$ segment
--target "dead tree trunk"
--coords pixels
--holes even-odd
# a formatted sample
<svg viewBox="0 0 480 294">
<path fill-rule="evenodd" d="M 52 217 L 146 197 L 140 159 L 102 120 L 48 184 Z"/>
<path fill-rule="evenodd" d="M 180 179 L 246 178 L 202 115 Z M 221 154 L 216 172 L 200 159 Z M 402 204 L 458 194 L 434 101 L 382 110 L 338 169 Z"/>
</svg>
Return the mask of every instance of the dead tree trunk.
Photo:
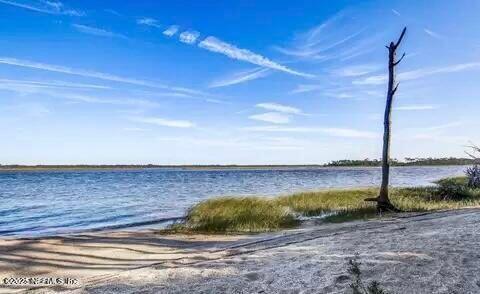
<svg viewBox="0 0 480 294">
<path fill-rule="evenodd" d="M 396 56 L 397 50 L 406 32 L 406 26 L 402 32 L 397 42 L 391 42 L 387 48 L 389 53 L 388 72 L 389 70 L 388 81 L 388 85 L 386 105 L 384 117 L 384 132 L 383 141 L 382 164 L 382 181 L 378 197 L 366 199 L 366 201 L 377 201 L 377 209 L 379 212 L 386 211 L 400 211 L 394 207 L 390 201 L 389 196 L 389 183 L 390 161 L 391 124 L 392 101 L 399 85 L 396 81 L 395 68 L 401 62 L 405 56 L 405 52 L 397 62 Z"/>
</svg>

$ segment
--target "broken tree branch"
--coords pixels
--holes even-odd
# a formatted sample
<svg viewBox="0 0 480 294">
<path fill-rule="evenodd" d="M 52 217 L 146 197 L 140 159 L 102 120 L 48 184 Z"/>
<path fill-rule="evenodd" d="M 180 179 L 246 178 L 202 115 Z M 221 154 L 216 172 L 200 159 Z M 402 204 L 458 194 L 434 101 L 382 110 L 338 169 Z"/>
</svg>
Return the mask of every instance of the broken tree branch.
<svg viewBox="0 0 480 294">
<path fill-rule="evenodd" d="M 394 45 L 395 50 L 400 44 L 406 32 L 407 28 L 405 26 L 404 29 L 403 29 L 401 34 L 398 40 Z"/>
<path fill-rule="evenodd" d="M 398 82 L 392 91 L 392 95 L 394 95 L 396 92 L 399 86 L 400 82 Z"/>
<path fill-rule="evenodd" d="M 394 66 L 396 66 L 402 61 L 406 54 L 404 52 L 403 54 L 399 60 L 393 63 Z"/>
</svg>

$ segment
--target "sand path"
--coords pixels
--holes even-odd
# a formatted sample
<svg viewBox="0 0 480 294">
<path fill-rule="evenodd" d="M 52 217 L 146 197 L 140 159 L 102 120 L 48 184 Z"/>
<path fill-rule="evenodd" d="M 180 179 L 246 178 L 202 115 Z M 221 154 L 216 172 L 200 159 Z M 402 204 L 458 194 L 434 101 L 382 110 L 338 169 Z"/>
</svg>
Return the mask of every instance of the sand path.
<svg viewBox="0 0 480 294">
<path fill-rule="evenodd" d="M 65 291 L 75 293 L 346 293 L 349 281 L 346 270 L 347 261 L 358 251 L 366 280 L 377 279 L 388 289 L 398 293 L 480 293 L 480 209 L 465 209 L 425 214 L 419 214 L 378 220 L 311 226 L 296 230 L 252 236 L 164 236 L 149 232 L 129 233 L 125 232 L 89 234 L 44 239 L 18 240 L 2 240 L 0 244 L 0 277 L 10 276 L 42 275 L 46 276 L 67 275 L 80 279 L 80 286 L 76 288 L 51 287 L 28 291 L 35 293 L 53 293 Z M 9 291 L 17 289 L 2 288 Z"/>
</svg>

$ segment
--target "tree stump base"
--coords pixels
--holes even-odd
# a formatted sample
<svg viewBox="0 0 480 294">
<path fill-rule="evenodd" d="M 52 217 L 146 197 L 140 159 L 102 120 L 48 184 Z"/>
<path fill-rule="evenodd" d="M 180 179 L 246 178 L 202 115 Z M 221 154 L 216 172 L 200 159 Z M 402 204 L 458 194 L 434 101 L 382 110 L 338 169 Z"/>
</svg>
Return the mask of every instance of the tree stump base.
<svg viewBox="0 0 480 294">
<path fill-rule="evenodd" d="M 377 197 L 375 198 L 370 198 L 364 199 L 364 201 L 371 202 L 377 202 L 377 211 L 378 213 L 389 212 L 401 212 L 403 211 L 399 209 L 394 206 L 391 202 L 387 201 L 382 201 Z"/>
</svg>

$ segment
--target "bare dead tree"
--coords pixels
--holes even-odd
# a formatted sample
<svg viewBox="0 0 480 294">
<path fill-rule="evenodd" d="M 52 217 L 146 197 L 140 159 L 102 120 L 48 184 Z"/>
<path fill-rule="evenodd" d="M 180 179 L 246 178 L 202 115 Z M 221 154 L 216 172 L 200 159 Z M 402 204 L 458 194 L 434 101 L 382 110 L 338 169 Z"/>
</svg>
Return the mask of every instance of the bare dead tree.
<svg viewBox="0 0 480 294">
<path fill-rule="evenodd" d="M 383 141 L 382 164 L 382 181 L 378 197 L 365 199 L 367 201 L 373 201 L 377 202 L 377 209 L 379 212 L 386 211 L 400 211 L 394 207 L 389 198 L 389 183 L 390 161 L 391 124 L 391 116 L 393 99 L 398 89 L 399 84 L 396 80 L 395 67 L 402 61 L 405 56 L 405 52 L 397 61 L 397 50 L 401 43 L 405 35 L 407 27 L 405 27 L 402 31 L 400 36 L 396 43 L 392 41 L 386 48 L 388 49 L 388 69 L 389 73 L 388 80 L 388 86 L 386 104 L 384 119 L 384 132 Z"/>
<path fill-rule="evenodd" d="M 472 143 L 470 145 L 466 146 L 470 151 L 465 151 L 466 154 L 473 159 L 475 163 L 480 163 L 477 161 L 480 161 L 480 147 L 477 146 Z"/>
</svg>

